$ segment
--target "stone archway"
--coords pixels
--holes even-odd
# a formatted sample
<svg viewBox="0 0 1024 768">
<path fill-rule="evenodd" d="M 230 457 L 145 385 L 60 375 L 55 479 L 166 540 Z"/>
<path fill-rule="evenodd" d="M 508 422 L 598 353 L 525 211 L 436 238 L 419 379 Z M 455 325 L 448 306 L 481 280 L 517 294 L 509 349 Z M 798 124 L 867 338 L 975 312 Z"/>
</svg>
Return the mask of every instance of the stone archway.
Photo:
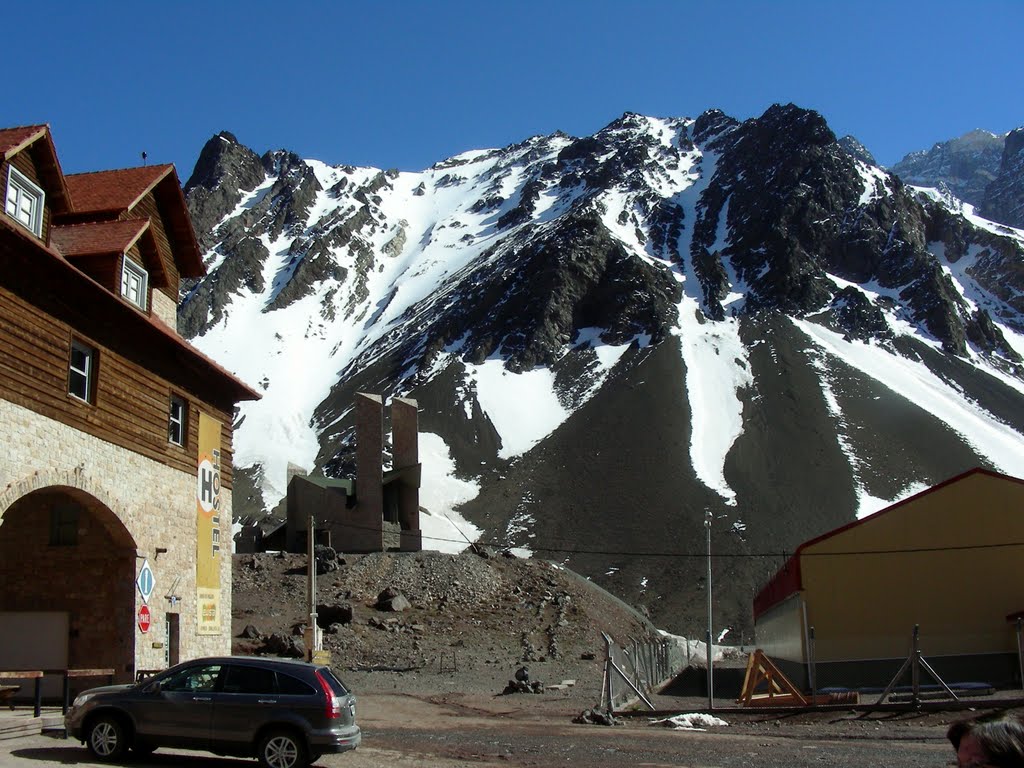
<svg viewBox="0 0 1024 768">
<path fill-rule="evenodd" d="M 135 605 L 136 541 L 98 489 L 94 489 L 79 470 L 63 473 L 38 473 L 0 494 L 0 612 L 14 612 L 31 627 L 32 613 L 67 613 L 66 663 L 73 668 L 114 668 L 117 679 L 131 680 L 135 664 Z M 35 639 L 26 637 L 17 641 L 32 644 Z M 51 645 L 60 638 L 45 638 Z"/>
</svg>

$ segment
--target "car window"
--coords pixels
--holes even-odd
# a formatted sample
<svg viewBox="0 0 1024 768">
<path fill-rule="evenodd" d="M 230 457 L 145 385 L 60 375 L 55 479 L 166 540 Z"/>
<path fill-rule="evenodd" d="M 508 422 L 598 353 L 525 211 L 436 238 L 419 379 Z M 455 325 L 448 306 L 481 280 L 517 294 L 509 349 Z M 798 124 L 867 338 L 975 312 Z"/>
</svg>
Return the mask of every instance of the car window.
<svg viewBox="0 0 1024 768">
<path fill-rule="evenodd" d="M 268 694 L 273 695 L 276 691 L 274 671 L 258 667 L 229 665 L 225 671 L 224 680 L 221 691 L 227 693 Z"/>
<path fill-rule="evenodd" d="M 221 665 L 199 665 L 185 668 L 161 680 L 161 690 L 171 692 L 207 692 L 215 690 L 221 670 Z"/>
<path fill-rule="evenodd" d="M 280 672 L 277 673 L 279 693 L 283 695 L 315 695 L 316 691 L 312 686 L 292 676 Z"/>
<path fill-rule="evenodd" d="M 344 685 L 337 677 L 330 668 L 325 667 L 318 670 L 325 678 L 335 694 L 339 696 L 345 696 L 348 692 Z"/>
</svg>

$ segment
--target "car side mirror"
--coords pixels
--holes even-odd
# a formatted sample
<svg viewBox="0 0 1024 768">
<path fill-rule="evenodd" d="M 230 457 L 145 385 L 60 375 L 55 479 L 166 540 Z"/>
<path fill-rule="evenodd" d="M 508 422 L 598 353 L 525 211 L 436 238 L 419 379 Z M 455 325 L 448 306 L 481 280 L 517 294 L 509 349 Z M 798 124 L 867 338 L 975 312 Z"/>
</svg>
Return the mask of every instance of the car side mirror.
<svg viewBox="0 0 1024 768">
<path fill-rule="evenodd" d="M 161 692 L 162 686 L 160 681 L 154 681 L 144 688 L 144 692 L 148 694 L 157 694 Z"/>
</svg>

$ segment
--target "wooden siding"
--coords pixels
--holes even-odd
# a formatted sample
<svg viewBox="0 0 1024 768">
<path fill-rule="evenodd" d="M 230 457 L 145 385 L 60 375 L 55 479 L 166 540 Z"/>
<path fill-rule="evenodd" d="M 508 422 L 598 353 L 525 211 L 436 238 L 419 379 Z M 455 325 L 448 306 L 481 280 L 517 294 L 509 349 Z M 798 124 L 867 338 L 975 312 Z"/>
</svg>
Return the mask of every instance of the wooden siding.
<svg viewBox="0 0 1024 768">
<path fill-rule="evenodd" d="M 230 490 L 232 483 L 232 415 L 196 398 L 181 382 L 171 383 L 142 366 L 122 356 L 42 311 L 5 288 L 0 287 L 0 367 L 0 397 L 52 419 L 185 472 L 195 472 L 197 458 L 195 452 L 198 436 L 198 411 L 202 410 L 222 423 L 222 485 Z M 87 404 L 68 395 L 68 365 L 72 338 L 97 349 L 96 380 L 94 404 Z M 188 401 L 188 438 L 184 448 L 168 442 L 169 401 L 172 393 Z"/>
<path fill-rule="evenodd" d="M 116 293 L 120 294 L 120 277 L 121 257 L 115 254 L 78 257 L 73 260 L 74 266 L 103 286 Z"/>
<path fill-rule="evenodd" d="M 159 289 L 163 293 L 174 300 L 177 305 L 180 279 L 180 273 L 174 258 L 172 246 L 167 231 L 167 226 L 154 194 L 151 192 L 142 198 L 135 208 L 122 214 L 122 219 L 149 217 L 153 234 L 167 275 L 168 285 Z"/>
<path fill-rule="evenodd" d="M 5 190 L 3 197 L 6 202 L 6 186 L 8 182 L 8 166 L 12 165 L 37 186 L 44 191 L 44 203 L 41 236 L 42 242 L 48 242 L 49 229 L 51 216 L 50 193 L 46 188 L 41 178 L 38 168 L 29 150 L 23 150 L 17 154 L 8 162 L 0 163 L 0 182 Z"/>
</svg>

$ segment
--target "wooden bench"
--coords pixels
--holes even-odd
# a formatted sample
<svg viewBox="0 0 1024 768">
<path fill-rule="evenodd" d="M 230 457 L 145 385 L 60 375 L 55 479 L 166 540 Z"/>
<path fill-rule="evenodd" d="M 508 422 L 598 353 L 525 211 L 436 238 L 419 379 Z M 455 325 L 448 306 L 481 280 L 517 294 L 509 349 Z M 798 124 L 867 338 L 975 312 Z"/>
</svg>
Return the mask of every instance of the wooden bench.
<svg viewBox="0 0 1024 768">
<path fill-rule="evenodd" d="M 41 686 L 43 675 L 61 676 L 63 685 L 63 693 L 62 697 L 63 711 L 66 715 L 70 702 L 70 679 L 86 677 L 107 677 L 108 684 L 113 682 L 114 669 L 106 668 L 102 669 L 63 669 L 20 671 L 0 671 L 0 702 L 7 701 L 13 710 L 13 696 L 22 687 L 18 685 L 4 685 L 3 680 L 34 680 L 34 717 L 40 717 L 41 713 L 42 699 Z"/>
<path fill-rule="evenodd" d="M 0 685 L 5 680 L 9 680 L 13 679 L 17 680 L 28 679 L 34 680 L 34 716 L 39 717 L 41 713 L 41 683 L 44 672 L 38 670 L 21 671 L 0 671 Z M 12 698 L 15 692 L 21 688 L 21 686 L 6 685 L 5 688 L 13 688 L 13 690 L 5 696 Z M 13 709 L 13 700 L 8 703 Z"/>
</svg>

